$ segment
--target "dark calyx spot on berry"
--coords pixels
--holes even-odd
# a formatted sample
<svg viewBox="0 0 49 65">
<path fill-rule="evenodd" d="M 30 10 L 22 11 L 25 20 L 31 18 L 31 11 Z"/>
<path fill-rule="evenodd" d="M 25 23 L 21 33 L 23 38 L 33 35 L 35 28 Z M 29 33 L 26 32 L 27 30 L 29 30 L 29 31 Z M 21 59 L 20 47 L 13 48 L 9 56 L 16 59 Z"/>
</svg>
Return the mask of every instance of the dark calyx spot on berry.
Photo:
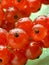
<svg viewBox="0 0 49 65">
<path fill-rule="evenodd" d="M 19 34 L 17 33 L 13 34 L 16 36 L 14 37 L 19 37 Z"/>
<path fill-rule="evenodd" d="M 38 35 L 39 31 L 38 28 L 37 30 L 36 28 L 35 33 L 37 33 Z"/>
<path fill-rule="evenodd" d="M 0 59 L 0 64 L 2 61 L 2 59 Z"/>
<path fill-rule="evenodd" d="M 14 19 L 17 19 L 19 17 L 16 15 L 15 14 Z"/>
<path fill-rule="evenodd" d="M 17 0 L 19 2 L 22 0 Z"/>
<path fill-rule="evenodd" d="M 38 60 L 40 56 L 38 56 L 37 58 Z"/>
<path fill-rule="evenodd" d="M 38 12 L 40 9 L 39 7 Z"/>
</svg>

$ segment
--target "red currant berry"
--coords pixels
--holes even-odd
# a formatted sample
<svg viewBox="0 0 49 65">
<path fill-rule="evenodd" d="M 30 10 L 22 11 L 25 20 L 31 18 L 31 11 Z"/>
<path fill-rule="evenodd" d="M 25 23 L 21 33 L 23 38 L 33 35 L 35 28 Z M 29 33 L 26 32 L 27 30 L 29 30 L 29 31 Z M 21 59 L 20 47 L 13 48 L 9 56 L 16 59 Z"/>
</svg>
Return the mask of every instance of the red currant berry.
<svg viewBox="0 0 49 65">
<path fill-rule="evenodd" d="M 31 34 L 31 38 L 36 41 L 40 41 L 44 39 L 45 38 L 47 34 L 47 30 L 44 26 L 40 24 L 37 24 L 33 26 L 32 29 Z"/>
<path fill-rule="evenodd" d="M 25 47 L 28 43 L 28 36 L 24 30 L 17 28 L 10 30 L 9 35 L 9 45 L 13 48 L 17 49 L 21 49 Z"/>
<path fill-rule="evenodd" d="M 26 55 L 28 59 L 35 59 L 39 57 L 42 53 L 42 49 L 39 45 L 39 44 L 36 43 L 38 42 L 31 42 L 26 50 Z"/>
<path fill-rule="evenodd" d="M 36 12 L 40 10 L 41 6 L 41 0 L 27 0 L 28 4 L 28 5 L 30 8 L 32 12 Z"/>
<path fill-rule="evenodd" d="M 46 28 L 48 33 L 46 34 L 49 34 L 49 16 L 40 15 L 42 16 L 38 16 L 34 21 L 34 24 L 41 24 Z"/>
</svg>

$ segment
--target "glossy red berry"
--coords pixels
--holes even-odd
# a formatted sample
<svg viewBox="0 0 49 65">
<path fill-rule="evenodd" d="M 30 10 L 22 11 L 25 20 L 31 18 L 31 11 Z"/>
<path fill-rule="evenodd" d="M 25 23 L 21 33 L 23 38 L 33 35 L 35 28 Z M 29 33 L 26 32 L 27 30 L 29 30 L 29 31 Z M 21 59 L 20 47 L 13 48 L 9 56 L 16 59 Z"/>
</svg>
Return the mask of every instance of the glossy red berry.
<svg viewBox="0 0 49 65">
<path fill-rule="evenodd" d="M 42 49 L 37 42 L 31 42 L 26 50 L 26 54 L 27 58 L 31 59 L 35 59 L 39 57 L 42 53 Z"/>
<path fill-rule="evenodd" d="M 41 24 L 47 29 L 48 35 L 49 33 L 49 16 L 41 15 L 42 16 L 38 16 L 34 21 L 34 24 Z"/>
<path fill-rule="evenodd" d="M 41 15 L 42 16 L 38 16 L 34 21 L 34 24 L 41 24 L 46 27 L 49 32 L 49 16 Z"/>
<path fill-rule="evenodd" d="M 45 38 L 47 34 L 47 30 L 44 26 L 40 24 L 37 24 L 33 26 L 32 29 L 31 33 L 29 34 L 31 34 L 31 38 L 36 41 L 40 41 L 44 39 Z"/>
<path fill-rule="evenodd" d="M 27 0 L 28 4 L 28 5 L 30 8 L 32 12 L 36 12 L 40 10 L 41 6 L 41 0 Z"/>
<path fill-rule="evenodd" d="M 28 43 L 28 37 L 27 33 L 23 30 L 18 28 L 16 28 L 9 31 L 9 44 L 12 48 L 17 49 L 21 49 L 25 47 Z"/>
<path fill-rule="evenodd" d="M 33 23 L 31 19 L 27 17 L 26 17 L 19 19 L 15 24 L 16 29 L 17 27 L 22 29 L 25 30 L 29 35 L 31 30 L 31 29 L 33 25 Z"/>
</svg>

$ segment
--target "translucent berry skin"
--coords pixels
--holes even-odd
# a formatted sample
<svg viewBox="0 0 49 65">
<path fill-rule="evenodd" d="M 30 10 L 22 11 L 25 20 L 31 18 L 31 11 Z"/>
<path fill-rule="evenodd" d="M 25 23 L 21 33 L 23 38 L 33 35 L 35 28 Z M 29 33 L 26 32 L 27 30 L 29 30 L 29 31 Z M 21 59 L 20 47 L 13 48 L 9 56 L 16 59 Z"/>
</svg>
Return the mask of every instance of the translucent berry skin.
<svg viewBox="0 0 49 65">
<path fill-rule="evenodd" d="M 28 37 L 27 33 L 23 30 L 18 28 L 16 28 L 9 31 L 9 44 L 12 48 L 17 49 L 21 49 L 25 47 L 28 43 Z"/>
<path fill-rule="evenodd" d="M 25 30 L 29 35 L 31 30 L 31 29 L 34 24 L 33 24 L 32 20 L 28 17 L 23 17 L 25 18 L 20 18 L 15 24 L 16 29 L 17 27 L 22 29 Z"/>
<path fill-rule="evenodd" d="M 37 42 L 30 42 L 30 43 L 26 50 L 26 55 L 28 59 L 33 59 L 31 60 L 36 59 L 39 57 L 40 57 L 40 56 L 42 53 L 42 49 Z"/>
<path fill-rule="evenodd" d="M 28 5 L 30 8 L 32 12 L 36 12 L 40 10 L 41 6 L 41 0 L 27 0 L 28 4 Z"/>
<path fill-rule="evenodd" d="M 0 28 L 0 45 L 2 45 L 7 46 L 8 44 L 8 32 L 4 29 Z"/>
<path fill-rule="evenodd" d="M 33 26 L 32 29 L 31 34 L 31 38 L 36 41 L 42 41 L 47 35 L 47 30 L 44 26 L 40 24 L 37 24 Z"/>
<path fill-rule="evenodd" d="M 42 15 L 40 16 L 39 16 L 35 19 L 34 24 L 42 24 L 47 30 L 47 35 L 42 41 L 44 46 L 42 47 L 48 48 L 49 46 L 49 15 L 47 16 Z"/>
<path fill-rule="evenodd" d="M 49 5 L 49 0 L 41 0 L 42 3 L 48 5 Z"/>
<path fill-rule="evenodd" d="M 14 50 L 15 56 L 12 61 L 11 60 L 12 65 L 25 65 L 27 61 L 27 58 L 24 53 L 18 50 L 19 51 L 16 50 L 15 52 Z"/>
<path fill-rule="evenodd" d="M 6 65 L 10 60 L 11 56 L 10 51 L 6 48 L 8 47 L 4 46 L 0 45 L 0 65 Z"/>
</svg>

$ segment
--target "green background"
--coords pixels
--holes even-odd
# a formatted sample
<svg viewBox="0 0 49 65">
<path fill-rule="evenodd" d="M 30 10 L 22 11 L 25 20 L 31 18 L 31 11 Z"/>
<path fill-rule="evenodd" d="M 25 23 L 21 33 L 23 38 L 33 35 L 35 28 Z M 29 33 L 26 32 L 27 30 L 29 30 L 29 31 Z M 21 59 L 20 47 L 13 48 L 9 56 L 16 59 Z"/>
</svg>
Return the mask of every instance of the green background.
<svg viewBox="0 0 49 65">
<path fill-rule="evenodd" d="M 28 61 L 26 65 L 49 65 L 49 48 L 43 48 L 43 52 L 39 59 L 33 60 L 28 60 Z M 42 15 L 49 15 L 49 5 L 42 5 L 41 10 L 35 13 L 31 13 L 30 17 L 33 21 L 37 16 Z"/>
</svg>

